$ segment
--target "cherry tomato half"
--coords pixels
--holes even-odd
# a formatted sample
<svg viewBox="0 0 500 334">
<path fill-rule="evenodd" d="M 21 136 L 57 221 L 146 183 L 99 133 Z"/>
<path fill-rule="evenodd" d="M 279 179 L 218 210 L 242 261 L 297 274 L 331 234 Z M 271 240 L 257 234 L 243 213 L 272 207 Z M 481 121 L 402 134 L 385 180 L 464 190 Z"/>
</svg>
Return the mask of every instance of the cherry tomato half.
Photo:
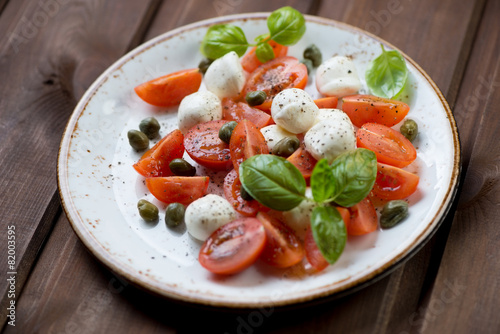
<svg viewBox="0 0 500 334">
<path fill-rule="evenodd" d="M 378 219 L 376 211 L 369 197 L 367 197 L 361 201 L 348 209 L 351 214 L 350 221 L 347 226 L 347 231 L 348 235 L 356 236 L 370 233 L 376 230 L 378 226 Z"/>
<path fill-rule="evenodd" d="M 247 119 L 257 126 L 258 128 L 262 128 L 273 123 L 272 117 L 268 114 L 258 109 L 250 107 L 249 105 L 243 102 L 237 102 L 228 98 L 222 100 L 223 119 L 229 121 L 234 121 L 239 122 L 243 120 L 243 119 Z"/>
<path fill-rule="evenodd" d="M 332 109 L 337 108 L 338 100 L 338 99 L 339 98 L 331 96 L 333 97 L 325 97 L 314 100 L 314 102 L 317 106 L 317 107 L 321 109 L 323 108 L 328 109 Z"/>
<path fill-rule="evenodd" d="M 200 250 L 199 257 L 200 264 L 208 270 L 214 273 L 228 275 L 240 272 L 252 265 L 260 256 L 266 244 L 266 233 L 262 224 L 258 219 L 251 217 L 245 217 L 233 221 L 221 227 L 212 233 L 210 237 L 205 241 Z"/>
<path fill-rule="evenodd" d="M 290 156 L 286 159 L 290 162 L 299 170 L 307 181 L 308 181 L 317 162 L 317 161 L 305 148 L 301 146 Z"/>
<path fill-rule="evenodd" d="M 353 96 L 348 96 L 343 98 L 342 109 L 349 117 L 352 123 L 358 127 L 360 127 L 367 122 L 376 123 L 391 127 L 403 120 L 408 113 L 410 108 L 407 104 L 402 102 L 369 95 L 355 95 Z"/>
<path fill-rule="evenodd" d="M 263 91 L 268 95 L 264 103 L 254 107 L 266 111 L 270 110 L 273 98 L 281 91 L 288 88 L 297 88 L 302 89 L 306 86 L 308 79 L 307 69 L 305 65 L 301 63 L 294 57 L 285 56 L 276 58 L 260 66 L 251 73 L 243 90 L 244 95 L 253 91 Z"/>
<path fill-rule="evenodd" d="M 232 167 L 229 145 L 221 140 L 219 137 L 219 129 L 229 121 L 221 120 L 217 120 L 215 121 L 211 121 L 197 125 L 190 129 L 186 135 L 184 141 L 184 145 L 189 156 L 198 163 L 203 166 L 215 170 L 230 170 Z"/>
<path fill-rule="evenodd" d="M 172 176 L 170 177 L 154 177 L 146 179 L 146 186 L 154 197 L 163 202 L 168 204 L 173 203 L 180 203 L 184 205 L 187 205 L 196 200 L 204 196 L 207 192 L 209 181 L 209 177 L 205 176 L 184 177 L 176 176 Z"/>
<path fill-rule="evenodd" d="M 138 86 L 134 89 L 137 94 L 141 99 L 150 104 L 161 107 L 169 107 L 174 106 L 180 103 L 184 97 L 199 90 L 203 76 L 198 69 L 188 69 L 169 74 L 144 83 Z"/>
<path fill-rule="evenodd" d="M 377 174 L 376 181 L 372 190 L 373 195 L 381 199 L 392 200 L 405 199 L 415 192 L 419 183 L 419 176 L 399 168 L 385 164 L 377 163 Z"/>
<path fill-rule="evenodd" d="M 249 52 L 242 57 L 241 62 L 243 69 L 248 72 L 252 72 L 258 67 L 264 63 L 259 61 L 257 57 L 255 52 L 257 47 L 253 47 Z M 278 57 L 286 56 L 288 51 L 288 47 L 280 44 L 272 40 L 267 42 L 273 49 L 274 54 L 275 58 Z"/>
<path fill-rule="evenodd" d="M 173 175 L 169 167 L 170 162 L 174 159 L 183 157 L 184 151 L 184 146 L 183 142 L 184 138 L 180 130 L 176 129 L 167 135 L 143 155 L 137 163 L 133 165 L 134 169 L 140 174 L 146 177 L 156 177 L 169 176 Z"/>
<path fill-rule="evenodd" d="M 245 119 L 239 123 L 234 129 L 230 141 L 229 146 L 231 154 L 231 158 L 234 169 L 239 176 L 239 165 L 245 160 L 252 156 L 259 154 L 269 154 L 269 150 L 265 138 L 258 128 L 251 122 Z"/>
<path fill-rule="evenodd" d="M 224 196 L 234 208 L 236 211 L 245 216 L 253 217 L 257 215 L 258 211 L 265 211 L 270 209 L 262 205 L 256 200 L 252 200 L 248 201 L 243 199 L 241 196 L 241 188 L 242 186 L 238 175 L 234 169 L 227 174 L 224 180 Z"/>
<path fill-rule="evenodd" d="M 280 268 L 286 268 L 294 265 L 303 260 L 305 254 L 303 246 L 291 228 L 282 222 L 263 212 L 259 212 L 257 215 L 257 219 L 262 223 L 266 231 L 267 238 L 267 242 L 261 257 L 263 261 L 273 266 Z"/>
<path fill-rule="evenodd" d="M 357 139 L 357 146 L 371 150 L 376 154 L 377 161 L 398 167 L 405 167 L 414 161 L 417 156 L 416 150 L 410 141 L 397 131 L 384 125 L 373 123 L 366 123 L 358 130 L 356 135 Z"/>
</svg>

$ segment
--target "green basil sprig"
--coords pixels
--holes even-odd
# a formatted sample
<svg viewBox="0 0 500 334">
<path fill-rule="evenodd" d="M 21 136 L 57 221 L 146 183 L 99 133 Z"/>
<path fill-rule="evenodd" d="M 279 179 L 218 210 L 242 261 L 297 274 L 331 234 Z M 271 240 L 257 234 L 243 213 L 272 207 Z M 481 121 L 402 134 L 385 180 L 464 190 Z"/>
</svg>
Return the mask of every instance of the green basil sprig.
<svg viewBox="0 0 500 334">
<path fill-rule="evenodd" d="M 390 51 L 386 51 L 381 44 L 382 54 L 373 60 L 370 64 L 365 74 L 365 78 L 368 86 L 374 95 L 386 98 L 393 99 L 398 97 L 404 89 L 408 76 L 408 71 L 404 57 L 396 50 Z"/>
<path fill-rule="evenodd" d="M 311 226 L 313 237 L 319 249 L 326 260 L 331 264 L 335 263 L 342 253 L 346 243 L 347 237 L 347 233 L 345 224 L 339 212 L 336 208 L 329 206 L 318 206 L 313 210 L 311 218 Z"/>
<path fill-rule="evenodd" d="M 267 42 L 273 40 L 280 44 L 289 46 L 297 43 L 306 31 L 305 20 L 300 12 L 289 6 L 285 6 L 271 13 L 267 20 L 267 25 L 269 29 L 269 33 L 261 35 L 256 38 L 256 44 L 249 44 L 242 29 L 232 24 L 225 24 L 215 25 L 209 28 L 203 39 L 200 50 L 208 58 L 213 60 L 221 57 L 230 51 L 234 51 L 241 57 L 246 51 L 249 46 L 257 46 L 256 55 L 260 62 L 265 62 L 274 58 L 274 52 Z"/>
</svg>

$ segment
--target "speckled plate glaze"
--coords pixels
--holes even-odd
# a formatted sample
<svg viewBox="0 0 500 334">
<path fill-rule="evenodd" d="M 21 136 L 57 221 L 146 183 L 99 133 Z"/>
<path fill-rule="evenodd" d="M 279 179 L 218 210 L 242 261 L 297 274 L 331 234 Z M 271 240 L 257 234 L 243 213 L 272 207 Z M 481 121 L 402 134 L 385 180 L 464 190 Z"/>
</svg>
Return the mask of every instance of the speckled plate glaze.
<svg viewBox="0 0 500 334">
<path fill-rule="evenodd" d="M 202 57 L 199 51 L 199 45 L 208 27 L 214 23 L 232 22 L 243 28 L 249 41 L 266 31 L 266 12 L 222 17 L 196 23 L 166 33 L 142 45 L 120 59 L 99 77 L 80 101 L 70 119 L 61 143 L 58 164 L 58 181 L 63 207 L 75 232 L 88 249 L 104 264 L 133 283 L 160 295 L 189 302 L 230 307 L 253 307 L 287 305 L 333 295 L 344 294 L 371 282 L 407 259 L 426 242 L 438 227 L 449 209 L 457 187 L 460 165 L 460 149 L 456 125 L 448 105 L 437 87 L 429 77 L 414 61 L 406 57 L 410 75 L 404 98 L 411 108 L 409 116 L 418 122 L 420 133 L 416 143 L 418 158 L 408 169 L 419 174 L 421 179 L 418 191 L 410 197 L 410 216 L 401 224 L 389 230 L 379 231 L 363 237 L 350 238 L 343 254 L 336 264 L 317 274 L 298 269 L 277 270 L 260 263 L 237 275 L 226 277 L 216 277 L 201 267 L 197 260 L 200 243 L 191 238 L 185 231 L 168 229 L 163 222 L 165 206 L 154 199 L 148 192 L 141 177 L 131 167 L 141 156 L 128 146 L 127 131 L 138 127 L 140 120 L 149 116 L 156 116 L 162 125 L 161 136 L 176 128 L 176 109 L 163 110 L 146 105 L 135 95 L 133 88 L 140 83 L 177 70 L 196 67 Z M 363 74 L 370 60 L 380 54 L 380 42 L 390 49 L 395 48 L 383 40 L 351 26 L 322 18 L 307 16 L 307 30 L 301 41 L 289 49 L 289 54 L 300 58 L 305 47 L 312 43 L 321 47 L 324 59 L 337 54 L 352 56 L 359 73 Z M 142 198 L 150 200 L 160 206 L 160 223 L 147 225 L 138 215 L 135 203 Z M 210 191 L 220 193 L 221 175 L 211 175 Z M 307 90 L 315 98 L 319 96 L 311 78 Z M 208 172 L 198 166 L 198 174 Z"/>
</svg>

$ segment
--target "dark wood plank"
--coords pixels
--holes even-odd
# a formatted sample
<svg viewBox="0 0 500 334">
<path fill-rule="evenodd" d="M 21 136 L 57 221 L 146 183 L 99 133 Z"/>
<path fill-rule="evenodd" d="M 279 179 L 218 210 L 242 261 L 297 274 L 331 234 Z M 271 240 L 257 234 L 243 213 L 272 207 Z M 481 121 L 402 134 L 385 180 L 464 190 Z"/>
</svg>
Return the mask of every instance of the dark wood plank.
<svg viewBox="0 0 500 334">
<path fill-rule="evenodd" d="M 459 333 L 498 333 L 500 329 L 500 320 L 496 312 L 500 309 L 499 279 L 500 265 L 500 252 L 498 246 L 500 235 L 498 224 L 500 213 L 500 147 L 496 138 L 500 129 L 500 119 L 498 115 L 498 107 L 500 100 L 500 26 L 497 18 L 500 13 L 500 2 L 492 0 L 488 2 L 464 81 L 460 93 L 455 113 L 461 132 L 461 138 L 464 145 L 464 155 L 470 157 L 463 188 L 467 189 L 462 194 L 434 287 L 424 309 L 416 320 L 421 322 L 425 332 L 432 333 L 446 332 Z"/>
<path fill-rule="evenodd" d="M 0 37 L 0 72 L 5 79 L 0 82 L 2 97 L 0 101 L 0 141 L 0 169 L 6 177 L 2 178 L 0 187 L 1 209 L 5 229 L 9 225 L 14 225 L 16 234 L 16 261 L 15 270 L 8 270 L 17 272 L 16 283 L 16 299 L 19 294 L 40 248 L 51 227 L 58 208 L 55 171 L 59 143 L 66 122 L 76 102 L 90 84 L 102 71 L 128 49 L 137 32 L 144 33 L 140 25 L 159 1 L 132 2 L 124 7 L 120 1 L 59 2 L 55 1 L 10 1 L 0 17 L 0 30 L 6 33 Z M 0 280 L 0 313 L 3 326 L 7 305 L 12 299 L 7 296 L 8 281 Z M 0 257 L 3 272 L 7 262 L 7 252 L 1 252 Z M 0 244 L 7 245 L 7 234 L 5 230 L 0 234 Z"/>
</svg>

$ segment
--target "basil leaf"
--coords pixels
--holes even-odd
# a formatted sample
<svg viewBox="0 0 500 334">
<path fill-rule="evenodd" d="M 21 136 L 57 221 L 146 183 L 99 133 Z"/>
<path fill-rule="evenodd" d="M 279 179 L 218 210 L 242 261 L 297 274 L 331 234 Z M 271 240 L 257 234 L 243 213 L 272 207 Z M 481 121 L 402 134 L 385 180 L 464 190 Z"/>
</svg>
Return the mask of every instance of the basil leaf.
<svg viewBox="0 0 500 334">
<path fill-rule="evenodd" d="M 240 181 L 247 192 L 255 199 L 262 204 L 272 209 L 280 211 L 288 211 L 299 205 L 305 198 L 306 183 L 301 173 L 293 164 L 281 157 L 270 155 L 256 155 L 249 158 L 242 163 L 239 168 Z"/>
<path fill-rule="evenodd" d="M 256 55 L 259 61 L 263 63 L 264 63 L 270 60 L 274 59 L 275 55 L 272 47 L 267 43 L 262 43 L 257 46 L 256 51 Z"/>
<path fill-rule="evenodd" d="M 311 220 L 311 227 L 313 236 L 316 243 L 324 258 L 331 264 L 335 263 L 342 253 L 346 244 L 347 234 L 345 224 L 340 214 L 336 208 L 329 206 L 319 206 L 313 209 Z"/>
<path fill-rule="evenodd" d="M 372 188 L 375 182 L 377 173 L 377 163 L 375 153 L 367 149 L 359 148 L 358 149 L 342 154 L 333 161 L 330 167 L 332 172 L 335 185 L 335 193 L 332 197 L 337 204 L 346 207 L 350 207 L 358 203 L 368 195 Z"/>
<path fill-rule="evenodd" d="M 246 52 L 248 45 L 245 35 L 241 28 L 230 24 L 222 24 L 220 25 L 215 25 L 209 28 L 203 39 L 201 46 L 201 52 L 208 58 L 213 60 L 223 56 L 230 51 L 234 51 L 241 57 Z"/>
<path fill-rule="evenodd" d="M 306 28 L 305 24 L 305 20 L 301 13 L 295 9 L 289 6 L 285 6 L 273 12 L 267 19 L 267 25 L 271 35 L 271 39 L 280 44 L 290 46 L 298 42 L 305 32 Z"/>
<path fill-rule="evenodd" d="M 404 57 L 396 50 L 390 51 L 386 51 L 381 44 L 382 54 L 373 60 L 369 66 L 365 74 L 365 78 L 368 86 L 374 95 L 392 99 L 396 98 L 403 90 L 406 84 L 408 76 L 408 71 Z"/>
<path fill-rule="evenodd" d="M 269 33 L 265 33 L 267 34 L 262 34 L 258 36 L 254 39 L 256 43 L 260 43 L 269 38 Z"/>
<path fill-rule="evenodd" d="M 317 163 L 313 170 L 310 181 L 311 188 L 314 200 L 319 203 L 323 202 L 329 199 L 334 195 L 335 191 L 335 184 L 332 171 L 326 159 L 320 159 Z"/>
</svg>

